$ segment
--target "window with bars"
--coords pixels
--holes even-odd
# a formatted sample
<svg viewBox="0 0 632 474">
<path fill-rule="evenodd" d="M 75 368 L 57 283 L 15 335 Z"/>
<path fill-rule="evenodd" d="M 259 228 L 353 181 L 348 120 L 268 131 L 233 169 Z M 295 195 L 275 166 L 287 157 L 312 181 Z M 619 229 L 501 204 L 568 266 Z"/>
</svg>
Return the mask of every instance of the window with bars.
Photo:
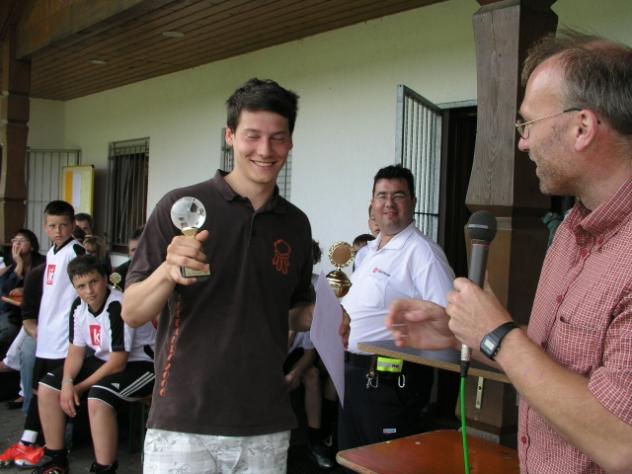
<svg viewBox="0 0 632 474">
<path fill-rule="evenodd" d="M 67 166 L 75 166 L 80 164 L 81 152 L 75 149 L 40 149 L 28 148 L 27 152 L 26 169 L 27 191 L 27 210 L 26 227 L 32 230 L 38 238 L 41 252 L 45 253 L 50 247 L 50 242 L 43 228 L 43 213 L 46 206 L 50 201 L 61 199 L 62 193 L 61 187 L 62 169 Z"/>
<path fill-rule="evenodd" d="M 278 175 L 276 183 L 279 189 L 279 194 L 286 199 L 290 201 L 291 187 L 291 170 L 292 166 L 291 155 L 291 151 L 285 164 Z M 225 142 L 225 128 L 222 128 L 221 141 L 221 167 L 222 171 L 231 172 L 234 166 L 234 156 L 232 147 Z"/>
<path fill-rule="evenodd" d="M 397 92 L 396 153 L 396 159 L 400 161 L 401 165 L 411 170 L 415 179 L 417 203 L 414 213 L 414 219 L 417 227 L 427 236 L 437 242 L 439 235 L 439 214 L 441 179 L 441 149 L 442 115 L 441 109 L 411 89 L 403 85 L 398 85 Z"/>
<path fill-rule="evenodd" d="M 108 184 L 108 237 L 113 251 L 127 253 L 127 241 L 132 232 L 145 223 L 146 213 L 148 178 L 149 138 L 110 142 L 108 161 L 109 165 Z"/>
</svg>

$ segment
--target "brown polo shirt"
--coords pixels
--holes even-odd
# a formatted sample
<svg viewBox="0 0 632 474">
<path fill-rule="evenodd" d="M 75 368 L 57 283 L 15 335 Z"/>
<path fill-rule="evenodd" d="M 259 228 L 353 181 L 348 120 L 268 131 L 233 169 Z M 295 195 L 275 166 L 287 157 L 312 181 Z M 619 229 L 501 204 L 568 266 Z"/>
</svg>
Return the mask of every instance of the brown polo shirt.
<svg viewBox="0 0 632 474">
<path fill-rule="evenodd" d="M 283 363 L 287 352 L 288 312 L 293 305 L 311 300 L 311 232 L 308 219 L 302 211 L 275 193 L 268 203 L 255 212 L 248 200 L 236 194 L 225 181 L 220 171 L 211 180 L 169 192 L 157 205 L 147 223 L 127 276 L 127 286 L 147 278 L 165 259 L 167 246 L 175 235 L 180 234 L 170 220 L 170 208 L 179 197 L 194 196 L 205 205 L 207 217 L 203 228 L 211 234 L 203 246 L 213 273 L 210 278 L 187 287 L 177 286 L 160 316 L 156 345 L 156 380 L 148 427 L 172 431 L 233 436 L 251 436 L 287 430 L 295 425 L 283 374 Z"/>
</svg>

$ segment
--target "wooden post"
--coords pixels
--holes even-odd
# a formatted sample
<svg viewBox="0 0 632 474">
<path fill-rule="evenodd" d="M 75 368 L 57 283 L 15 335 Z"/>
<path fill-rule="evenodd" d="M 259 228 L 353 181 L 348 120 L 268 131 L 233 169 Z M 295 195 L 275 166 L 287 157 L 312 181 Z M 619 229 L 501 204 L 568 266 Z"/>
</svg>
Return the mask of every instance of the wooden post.
<svg viewBox="0 0 632 474">
<path fill-rule="evenodd" d="M 477 132 L 473 166 L 465 203 L 471 211 L 486 209 L 495 214 L 498 220 L 498 232 L 490 250 L 488 265 L 490 282 L 496 294 L 519 324 L 527 324 L 546 247 L 548 232 L 541 219 L 550 207 L 550 199 L 540 193 L 533 163 L 517 147 L 518 138 L 514 125 L 524 91 L 520 84 L 520 71 L 529 46 L 536 40 L 556 30 L 557 17 L 550 8 L 555 0 L 508 0 L 492 3 L 480 0 L 481 7 L 473 17 L 477 64 L 478 111 Z M 477 378 L 469 377 L 468 382 L 468 424 L 487 433 L 494 439 L 514 443 L 517 424 L 516 391 L 508 385 L 485 380 L 480 408 L 476 408 Z"/>
<path fill-rule="evenodd" d="M 25 221 L 27 192 L 25 172 L 26 150 L 28 131 L 30 79 L 30 62 L 17 60 L 15 55 L 16 47 L 16 33 L 15 24 L 11 24 L 2 45 L 2 83 L 0 135 L 0 143 L 2 150 L 2 154 L 0 166 L 0 243 L 7 244 L 18 229 L 24 226 Z"/>
</svg>

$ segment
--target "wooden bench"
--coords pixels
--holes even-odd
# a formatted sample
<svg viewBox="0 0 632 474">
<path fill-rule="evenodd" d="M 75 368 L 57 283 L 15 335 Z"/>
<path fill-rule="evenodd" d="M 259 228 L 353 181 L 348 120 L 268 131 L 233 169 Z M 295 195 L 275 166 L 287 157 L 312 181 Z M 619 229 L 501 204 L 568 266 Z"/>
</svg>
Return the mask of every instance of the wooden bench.
<svg viewBox="0 0 632 474">
<path fill-rule="evenodd" d="M 438 430 L 389 441 L 346 450 L 338 452 L 336 458 L 339 464 L 360 474 L 455 474 L 464 473 L 463 456 L 461 444 L 461 433 L 453 430 Z M 516 450 L 483 440 L 472 436 L 468 436 L 470 469 L 472 473 L 499 474 L 519 474 L 519 463 Z"/>
</svg>

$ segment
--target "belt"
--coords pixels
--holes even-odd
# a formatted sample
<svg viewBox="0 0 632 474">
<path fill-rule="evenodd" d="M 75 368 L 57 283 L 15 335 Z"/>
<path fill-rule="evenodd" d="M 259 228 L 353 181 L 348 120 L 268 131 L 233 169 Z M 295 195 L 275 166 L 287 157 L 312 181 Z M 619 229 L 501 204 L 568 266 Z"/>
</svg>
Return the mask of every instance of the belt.
<svg viewBox="0 0 632 474">
<path fill-rule="evenodd" d="M 375 389 L 379 387 L 380 381 L 387 383 L 389 385 L 396 385 L 403 389 L 406 384 L 404 360 L 374 355 L 357 354 L 349 352 L 345 352 L 345 362 L 350 365 L 359 368 L 366 369 L 366 389 Z"/>
<path fill-rule="evenodd" d="M 344 360 L 351 365 L 356 367 L 363 368 L 369 368 L 372 364 L 375 358 L 375 355 L 365 354 L 358 354 L 350 352 L 345 351 L 344 356 Z"/>
<path fill-rule="evenodd" d="M 368 354 L 358 354 L 350 352 L 345 352 L 345 362 L 355 367 L 364 368 L 384 374 L 391 374 L 396 375 L 404 371 L 404 361 L 400 359 L 396 359 L 387 357 Z"/>
</svg>

